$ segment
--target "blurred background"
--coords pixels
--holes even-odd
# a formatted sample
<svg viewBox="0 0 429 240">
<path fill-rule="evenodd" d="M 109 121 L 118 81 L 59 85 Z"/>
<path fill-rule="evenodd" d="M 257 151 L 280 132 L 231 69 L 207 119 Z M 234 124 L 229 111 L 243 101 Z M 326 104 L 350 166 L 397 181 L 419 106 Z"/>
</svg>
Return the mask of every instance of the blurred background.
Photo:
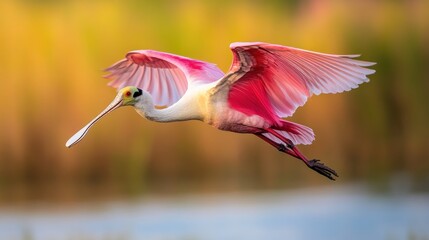
<svg viewBox="0 0 429 240">
<path fill-rule="evenodd" d="M 357 228 L 374 227 L 363 239 L 429 239 L 429 231 L 422 226 L 429 221 L 429 144 L 429 111 L 427 93 L 429 89 L 429 1 L 315 1 L 167 1 L 109 0 L 105 1 L 1 0 L 0 6 L 0 78 L 2 83 L 0 108 L 0 235 L 12 239 L 141 239 L 211 239 L 261 239 L 305 239 L 305 225 L 317 216 L 321 224 L 334 216 L 350 216 L 359 211 L 373 214 L 372 223 L 362 224 L 368 220 L 365 216 L 345 219 L 347 231 L 342 235 L 327 231 L 337 225 L 335 219 L 315 236 L 321 238 L 330 236 L 348 236 L 355 230 L 355 237 L 361 236 Z M 375 74 L 370 76 L 371 82 L 345 94 L 312 97 L 290 120 L 312 127 L 317 138 L 311 146 L 299 146 L 303 153 L 310 158 L 320 159 L 339 173 L 340 178 L 334 183 L 305 167 L 300 161 L 280 153 L 256 137 L 218 131 L 199 122 L 187 122 L 164 124 L 150 122 L 142 118 L 131 108 L 123 108 L 112 113 L 95 126 L 82 142 L 68 150 L 64 145 L 67 139 L 105 108 L 115 96 L 115 90 L 106 86 L 107 80 L 102 78 L 104 69 L 120 59 L 130 50 L 151 49 L 173 53 L 215 63 L 226 73 L 232 60 L 229 44 L 236 41 L 262 41 L 335 54 L 363 54 L 360 59 L 377 62 Z M 227 225 L 243 227 L 221 235 L 213 235 L 216 231 L 208 227 L 181 232 L 183 225 L 204 222 L 212 226 L 226 221 L 222 211 L 230 215 L 234 208 L 237 212 Z M 303 224 L 296 227 L 298 234 L 292 235 L 282 227 L 300 215 Z M 255 212 L 254 222 L 239 224 L 247 214 Z M 102 232 L 125 222 L 127 227 L 117 232 Z M 260 228 L 260 235 L 245 235 L 246 230 Z M 76 222 L 89 221 L 93 227 L 83 228 Z M 131 222 L 128 212 L 141 213 Z M 157 218 L 160 225 L 144 225 Z M 313 202 L 321 202 L 327 204 L 316 209 Z M 273 213 L 285 213 L 280 216 L 269 215 L 269 205 Z M 344 204 L 344 212 L 332 212 Z M 188 214 L 195 213 L 201 218 L 189 218 Z M 206 214 L 205 209 L 209 209 L 219 215 Z M 57 224 L 65 220 L 63 232 Z M 58 235 L 49 235 L 56 227 Z M 275 225 L 285 231 L 274 231 Z M 395 232 L 399 225 L 403 231 Z M 256 220 L 265 219 L 262 225 Z"/>
</svg>

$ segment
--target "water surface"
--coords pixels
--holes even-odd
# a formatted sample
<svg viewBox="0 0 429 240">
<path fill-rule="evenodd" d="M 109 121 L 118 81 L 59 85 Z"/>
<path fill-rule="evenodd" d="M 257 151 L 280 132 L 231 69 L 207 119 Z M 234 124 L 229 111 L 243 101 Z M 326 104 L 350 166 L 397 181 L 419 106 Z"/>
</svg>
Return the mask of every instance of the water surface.
<svg viewBox="0 0 429 240">
<path fill-rule="evenodd" d="M 125 201 L 85 205 L 62 210 L 58 208 L 38 207 L 22 209 L 8 209 L 4 208 L 0 210 L 0 239 L 28 239 L 43 240 L 82 239 L 148 239 L 152 240 L 179 239 L 203 239 L 210 240 L 245 239 L 249 240 L 258 239 L 349 239 L 429 239 L 429 194 L 407 194 L 373 195 L 362 186 L 342 186 L 344 187 L 324 188 L 279 192 L 232 194 L 162 198 L 145 198 L 134 202 Z"/>
</svg>

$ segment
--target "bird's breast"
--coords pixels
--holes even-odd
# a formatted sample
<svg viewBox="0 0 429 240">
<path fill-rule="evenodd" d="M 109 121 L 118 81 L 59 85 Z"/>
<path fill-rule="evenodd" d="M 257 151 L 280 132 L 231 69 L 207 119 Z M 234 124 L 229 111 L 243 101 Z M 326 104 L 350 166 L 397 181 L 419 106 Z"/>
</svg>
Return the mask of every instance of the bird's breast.
<svg viewBox="0 0 429 240">
<path fill-rule="evenodd" d="M 265 119 L 258 115 L 252 115 L 250 116 L 243 113 L 230 107 L 230 106 L 227 100 L 228 96 L 228 91 L 221 91 L 211 95 L 209 90 L 201 100 L 201 109 L 203 113 L 204 119 L 203 121 L 221 130 L 237 132 L 242 133 L 247 133 L 252 132 L 256 129 L 266 128 L 270 126 L 270 125 Z"/>
</svg>

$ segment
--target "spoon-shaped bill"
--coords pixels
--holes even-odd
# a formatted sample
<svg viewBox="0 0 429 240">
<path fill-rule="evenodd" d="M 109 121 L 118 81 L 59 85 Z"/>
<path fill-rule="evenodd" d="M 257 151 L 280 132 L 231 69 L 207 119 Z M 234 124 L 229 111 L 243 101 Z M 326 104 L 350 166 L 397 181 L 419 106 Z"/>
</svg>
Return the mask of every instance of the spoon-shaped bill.
<svg viewBox="0 0 429 240">
<path fill-rule="evenodd" d="M 101 113 L 85 126 L 75 134 L 67 141 L 65 146 L 69 148 L 74 145 L 78 143 L 86 134 L 92 125 L 94 124 L 100 119 L 107 114 L 118 108 L 122 106 L 122 99 L 118 96 L 110 103 L 106 109 L 101 112 Z"/>
</svg>

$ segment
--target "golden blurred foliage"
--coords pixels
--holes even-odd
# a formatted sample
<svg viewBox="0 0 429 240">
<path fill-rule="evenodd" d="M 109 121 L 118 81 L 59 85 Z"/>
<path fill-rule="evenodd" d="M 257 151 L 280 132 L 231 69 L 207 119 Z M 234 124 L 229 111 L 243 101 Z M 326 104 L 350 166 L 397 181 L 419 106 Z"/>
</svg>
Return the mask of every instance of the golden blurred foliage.
<svg viewBox="0 0 429 240">
<path fill-rule="evenodd" d="M 98 123 L 81 143 L 71 149 L 64 148 L 65 141 L 107 105 L 115 95 L 115 90 L 107 87 L 102 70 L 123 57 L 127 51 L 139 49 L 155 49 L 216 63 L 226 72 L 232 57 L 228 47 L 233 41 L 263 41 L 329 53 L 346 54 L 361 53 L 364 60 L 377 62 L 375 75 L 370 76 L 371 81 L 358 89 L 344 94 L 312 97 L 291 119 L 313 128 L 316 134 L 314 145 L 301 147 L 307 156 L 321 159 L 340 173 L 340 181 L 362 181 L 382 182 L 396 173 L 405 173 L 411 177 L 417 189 L 429 189 L 429 126 L 429 111 L 427 93 L 429 89 L 429 1 L 316 1 L 163 1 L 113 0 L 101 1 L 65 0 L 61 1 L 3 0 L 0 4 L 0 77 L 3 86 L 0 92 L 2 113 L 0 119 L 0 199 L 17 199 L 41 196 L 52 197 L 52 192 L 60 192 L 62 196 L 81 194 L 93 195 L 93 189 L 107 192 L 131 194 L 149 191 L 199 191 L 294 187 L 326 181 L 322 177 L 309 170 L 300 162 L 280 153 L 255 137 L 221 132 L 197 122 L 164 124 L 152 123 L 139 117 L 131 108 L 120 109 Z"/>
</svg>

